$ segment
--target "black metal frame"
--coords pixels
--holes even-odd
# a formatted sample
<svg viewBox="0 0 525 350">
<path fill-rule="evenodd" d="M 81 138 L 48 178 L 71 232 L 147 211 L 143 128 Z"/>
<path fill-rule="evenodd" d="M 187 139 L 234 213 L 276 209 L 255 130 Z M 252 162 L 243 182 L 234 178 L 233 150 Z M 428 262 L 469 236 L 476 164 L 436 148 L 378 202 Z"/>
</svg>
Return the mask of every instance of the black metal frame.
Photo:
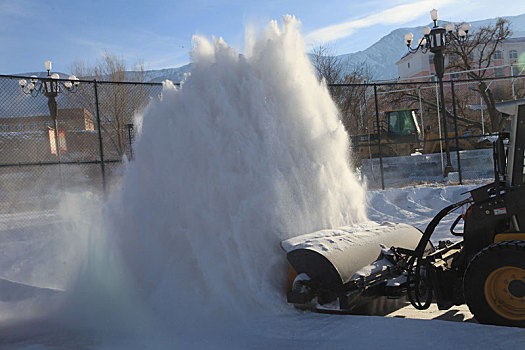
<svg viewBox="0 0 525 350">
<path fill-rule="evenodd" d="M 405 40 L 409 53 L 414 53 L 418 51 L 425 53 L 430 50 L 434 55 L 433 60 L 435 69 L 439 84 L 440 100 L 443 118 L 443 127 L 445 139 L 446 165 L 444 171 L 444 177 L 447 177 L 449 173 L 454 171 L 451 163 L 449 142 L 448 137 L 448 124 L 446 118 L 447 110 L 446 112 L 443 82 L 443 78 L 445 69 L 444 62 L 444 51 L 453 39 L 460 41 L 467 40 L 468 30 L 462 32 L 466 35 L 459 34 L 462 29 L 458 26 L 454 25 L 456 33 L 452 30 L 446 30 L 445 28 L 438 26 L 437 19 L 434 19 L 434 27 L 430 29 L 427 26 L 428 33 L 420 40 L 415 48 L 411 48 L 412 39 L 406 36 L 405 35 Z M 456 130 L 457 132 L 457 126 L 455 126 Z M 456 146 L 457 144 L 457 137 L 456 139 Z M 458 163 L 459 161 L 459 154 L 458 156 Z"/>
<path fill-rule="evenodd" d="M 34 97 L 41 95 L 45 96 L 48 100 L 48 107 L 50 115 L 54 123 L 55 145 L 57 152 L 57 161 L 29 162 L 21 162 L 5 164 L 0 164 L 1 168 L 39 165 L 46 166 L 50 165 L 85 164 L 100 164 L 103 189 L 106 190 L 107 184 L 105 164 L 119 162 L 119 161 L 108 159 L 104 156 L 103 135 L 101 125 L 101 114 L 99 106 L 99 86 L 103 84 L 106 85 L 132 85 L 155 86 L 162 86 L 162 83 L 135 82 L 120 82 L 79 79 L 72 77 L 66 79 L 53 77 L 50 71 L 48 71 L 47 77 L 28 76 L 18 75 L 0 75 L 0 78 L 4 78 L 17 80 L 21 91 L 25 94 Z M 96 119 L 96 129 L 98 136 L 99 159 L 91 161 L 64 161 L 60 156 L 60 147 L 58 139 L 58 114 L 57 97 L 62 93 L 76 93 L 80 84 L 92 85 L 95 111 L 94 115 Z M 128 126 L 127 135 L 131 131 Z M 129 158 L 133 157 L 132 150 Z M 179 82 L 173 85 L 180 86 Z"/>
</svg>

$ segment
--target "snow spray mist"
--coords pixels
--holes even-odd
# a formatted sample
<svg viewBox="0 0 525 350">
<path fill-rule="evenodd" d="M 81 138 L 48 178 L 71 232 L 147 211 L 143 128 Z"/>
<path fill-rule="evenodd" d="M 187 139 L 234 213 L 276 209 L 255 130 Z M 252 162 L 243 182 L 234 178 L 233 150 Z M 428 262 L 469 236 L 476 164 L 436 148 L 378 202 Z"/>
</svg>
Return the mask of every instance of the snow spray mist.
<svg viewBox="0 0 525 350">
<path fill-rule="evenodd" d="M 350 165 L 348 138 L 326 86 L 317 81 L 299 30 L 300 24 L 293 16 L 285 16 L 281 27 L 273 20 L 262 35 L 246 34 L 245 54 L 239 54 L 221 39 L 209 40 L 196 36 L 192 53 L 192 71 L 179 88 L 165 81 L 160 101 L 152 102 L 143 116 L 141 133 L 135 147 L 135 160 L 127 166 L 120 193 L 109 201 L 107 212 L 108 231 L 121 254 L 123 263 L 148 310 L 164 324 L 177 329 L 202 328 L 204 323 L 215 324 L 225 320 L 239 320 L 254 313 L 275 312 L 289 308 L 284 304 L 283 288 L 287 270 L 285 255 L 278 246 L 281 240 L 320 229 L 344 225 L 366 220 L 363 189 L 357 182 Z"/>
</svg>

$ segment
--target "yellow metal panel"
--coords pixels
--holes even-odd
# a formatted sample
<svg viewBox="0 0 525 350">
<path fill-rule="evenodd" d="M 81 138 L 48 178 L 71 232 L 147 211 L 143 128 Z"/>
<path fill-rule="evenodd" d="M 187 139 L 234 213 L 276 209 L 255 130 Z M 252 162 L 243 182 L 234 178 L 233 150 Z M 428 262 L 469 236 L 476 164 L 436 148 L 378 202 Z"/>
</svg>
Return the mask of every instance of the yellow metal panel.
<svg viewBox="0 0 525 350">
<path fill-rule="evenodd" d="M 521 240 L 525 241 L 525 233 L 504 233 L 500 234 L 496 234 L 494 239 L 494 243 L 497 243 L 502 241 L 511 240 Z"/>
</svg>

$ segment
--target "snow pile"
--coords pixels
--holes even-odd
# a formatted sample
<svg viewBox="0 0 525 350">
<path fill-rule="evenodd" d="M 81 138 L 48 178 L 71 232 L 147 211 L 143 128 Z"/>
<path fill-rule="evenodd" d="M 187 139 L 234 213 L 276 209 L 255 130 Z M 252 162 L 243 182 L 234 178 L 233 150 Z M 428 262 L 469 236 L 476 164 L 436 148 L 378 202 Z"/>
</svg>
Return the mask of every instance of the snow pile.
<svg viewBox="0 0 525 350">
<path fill-rule="evenodd" d="M 357 182 L 349 164 L 348 139 L 326 87 L 317 81 L 310 63 L 299 30 L 299 23 L 293 16 L 285 16 L 281 29 L 274 20 L 262 36 L 247 34 L 246 55 L 239 55 L 221 39 L 209 41 L 201 37 L 194 37 L 193 70 L 180 89 L 166 81 L 160 102 L 152 102 L 145 112 L 141 135 L 136 145 L 135 160 L 127 167 L 120 195 L 111 199 L 105 220 L 108 224 L 109 241 L 101 240 L 107 246 L 115 245 L 122 255 L 122 261 L 114 257 L 101 259 L 99 246 L 93 260 L 101 262 L 89 267 L 82 283 L 88 292 L 78 294 L 85 295 L 90 313 L 97 299 L 95 288 L 111 292 L 111 288 L 86 287 L 110 283 L 107 277 L 96 277 L 107 273 L 121 285 L 131 284 L 153 319 L 179 332 L 217 328 L 224 322 L 236 322 L 254 314 L 279 311 L 286 306 L 282 290 L 287 271 L 285 255 L 278 246 L 281 240 L 316 230 L 365 221 L 364 190 Z M 120 265 L 128 272 L 114 273 L 115 267 Z M 123 287 L 116 287 L 113 292 L 121 296 Z M 124 299 L 137 300 L 123 294 Z M 107 310 L 107 301 L 100 307 Z"/>
<path fill-rule="evenodd" d="M 367 206 L 369 219 L 376 221 L 387 221 L 408 223 L 414 226 L 423 232 L 429 223 L 441 209 L 451 204 L 467 199 L 470 195 L 469 191 L 480 186 L 476 185 L 466 185 L 464 186 L 429 186 L 398 188 L 389 189 L 381 191 L 369 191 L 367 196 L 368 202 Z M 430 240 L 436 245 L 441 240 L 459 241 L 460 237 L 451 235 L 449 230 L 453 222 L 460 214 L 466 210 L 466 206 L 451 213 L 440 221 Z M 463 222 L 461 219 L 455 231 L 461 231 L 463 227 Z"/>
</svg>

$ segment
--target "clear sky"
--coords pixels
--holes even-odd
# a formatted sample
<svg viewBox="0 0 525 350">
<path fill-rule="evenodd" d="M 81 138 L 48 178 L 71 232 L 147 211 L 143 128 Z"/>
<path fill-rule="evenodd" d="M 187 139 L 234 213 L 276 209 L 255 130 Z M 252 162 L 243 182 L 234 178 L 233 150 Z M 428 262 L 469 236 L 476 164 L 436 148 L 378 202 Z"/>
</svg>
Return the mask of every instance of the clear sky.
<svg viewBox="0 0 525 350">
<path fill-rule="evenodd" d="M 229 44 L 242 52 L 245 28 L 249 26 L 264 28 L 271 19 L 279 20 L 283 14 L 292 14 L 300 19 L 308 47 L 329 43 L 340 54 L 363 50 L 396 28 L 425 25 L 430 22 L 429 9 L 438 8 L 440 19 L 451 21 L 471 21 L 502 16 L 510 16 L 525 13 L 525 0 L 462 0 L 456 1 L 446 0 L 259 0 L 70 0 L 0 0 L 0 75 L 44 70 L 44 61 L 53 60 L 53 71 L 68 73 L 73 62 L 80 60 L 92 65 L 105 51 L 124 58 L 129 65 L 142 61 L 147 69 L 172 68 L 188 63 L 192 34 L 221 37 Z"/>
</svg>

